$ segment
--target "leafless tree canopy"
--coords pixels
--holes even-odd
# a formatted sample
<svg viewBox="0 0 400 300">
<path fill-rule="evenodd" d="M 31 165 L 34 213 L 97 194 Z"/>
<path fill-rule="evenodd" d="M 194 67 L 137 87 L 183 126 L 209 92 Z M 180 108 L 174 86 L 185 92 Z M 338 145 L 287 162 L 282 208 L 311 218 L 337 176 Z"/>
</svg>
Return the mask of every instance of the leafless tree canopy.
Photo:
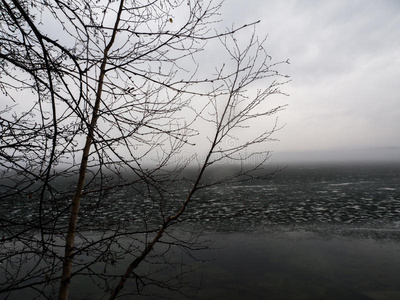
<svg viewBox="0 0 400 300">
<path fill-rule="evenodd" d="M 191 268 L 181 261 L 177 269 L 170 254 L 179 249 L 191 257 L 191 250 L 207 247 L 187 232 L 170 230 L 175 223 L 183 231 L 184 222 L 194 218 L 186 209 L 197 205 L 192 195 L 210 186 L 230 181 L 242 181 L 271 176 L 263 168 L 268 157 L 264 143 L 273 139 L 271 135 L 277 128 L 276 122 L 267 120 L 285 106 L 271 107 L 266 100 L 270 95 L 281 94 L 280 87 L 288 79 L 277 72 L 278 65 L 286 62 L 272 62 L 264 47 L 266 42 L 255 35 L 255 22 L 217 32 L 221 4 L 199 0 L 172 1 L 166 0 L 143 1 L 71 0 L 52 1 L 42 0 L 0 0 L 0 182 L 1 230 L 0 267 L 5 276 L 0 278 L 0 292 L 7 298 L 27 289 L 35 297 L 67 299 L 77 277 L 88 276 L 111 300 L 117 296 L 143 293 L 150 284 L 179 291 L 182 275 Z M 215 165 L 221 166 L 234 161 L 232 172 L 213 178 L 204 175 Z M 172 268 L 177 275 L 161 276 L 163 268 Z M 126 280 L 134 282 L 134 288 L 124 289 Z M 201 219 L 203 214 L 200 210 L 195 217 Z"/>
</svg>

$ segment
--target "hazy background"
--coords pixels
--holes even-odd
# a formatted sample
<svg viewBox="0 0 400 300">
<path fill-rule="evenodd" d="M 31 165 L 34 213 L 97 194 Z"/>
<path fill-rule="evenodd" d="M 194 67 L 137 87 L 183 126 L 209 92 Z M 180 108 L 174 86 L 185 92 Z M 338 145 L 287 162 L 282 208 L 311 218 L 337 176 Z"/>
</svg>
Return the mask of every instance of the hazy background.
<svg viewBox="0 0 400 300">
<path fill-rule="evenodd" d="M 294 160 L 335 158 L 342 159 L 392 159 L 400 161 L 400 0 L 362 0 L 358 1 L 338 0 L 324 1 L 300 0 L 269 1 L 261 0 L 227 0 L 221 10 L 223 21 L 219 26 L 228 26 L 232 23 L 239 25 L 257 20 L 262 20 L 256 29 L 260 36 L 268 34 L 268 42 L 267 47 L 274 60 L 289 60 L 291 64 L 282 70 L 291 76 L 292 82 L 283 88 L 291 96 L 280 100 L 289 104 L 286 111 L 279 113 L 279 123 L 287 125 L 275 136 L 281 141 L 267 146 L 276 153 L 275 158 L 296 159 Z"/>
<path fill-rule="evenodd" d="M 290 65 L 281 66 L 280 71 L 291 76 L 291 82 L 281 88 L 289 97 L 271 97 L 271 108 L 277 105 L 288 104 L 286 110 L 278 113 L 279 125 L 285 125 L 274 137 L 280 140 L 265 145 L 265 150 L 273 150 L 272 160 L 297 161 L 348 160 L 394 160 L 400 162 L 400 0 L 279 0 L 226 0 L 220 11 L 221 22 L 214 25 L 221 31 L 233 24 L 237 27 L 259 20 L 256 30 L 260 37 L 268 35 L 266 47 L 274 62 L 290 60 Z M 221 66 L 222 50 L 211 43 L 205 47 L 206 57 L 197 61 L 205 66 L 206 74 L 214 73 L 214 67 Z M 49 34 L 56 36 L 61 34 L 60 28 L 51 26 L 49 22 L 44 22 L 44 27 Z M 179 16 L 179 8 L 173 17 L 174 22 L 170 24 L 172 30 L 186 19 Z M 248 40 L 251 30 L 237 31 L 237 35 L 244 44 Z M 196 150 L 204 154 L 208 147 L 207 139 L 205 143 L 198 143 L 197 150 L 190 149 L 189 156 Z M 271 128 L 271 124 L 258 123 L 253 126 Z M 0 95 L 2 104 L 6 104 L 5 96 Z M 208 132 L 207 127 L 199 127 L 204 132 Z"/>
</svg>

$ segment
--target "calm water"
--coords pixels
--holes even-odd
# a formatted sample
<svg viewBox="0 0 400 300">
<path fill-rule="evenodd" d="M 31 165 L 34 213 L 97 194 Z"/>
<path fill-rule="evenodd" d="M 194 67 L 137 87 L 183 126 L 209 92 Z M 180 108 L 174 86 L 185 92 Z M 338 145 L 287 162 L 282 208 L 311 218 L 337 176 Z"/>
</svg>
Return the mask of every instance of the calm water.
<svg viewBox="0 0 400 300">
<path fill-rule="evenodd" d="M 290 166 L 268 181 L 251 181 L 246 183 L 221 185 L 199 191 L 184 216 L 188 221 L 177 225 L 178 229 L 195 229 L 203 232 L 204 239 L 215 241 L 213 249 L 196 253 L 208 262 L 201 264 L 201 269 L 186 276 L 199 287 L 195 299 L 241 299 L 245 298 L 258 299 L 400 299 L 400 164 L 384 164 L 354 165 L 341 165 Z M 104 229 L 119 223 L 128 228 L 142 224 L 141 218 L 145 213 L 150 221 L 158 216 L 152 213 L 154 203 L 128 190 L 120 190 L 104 197 L 101 202 L 89 201 L 83 203 L 82 222 L 95 222 L 95 228 Z M 28 220 L 35 217 L 35 211 L 29 208 L 29 204 L 2 203 L 2 213 L 12 217 Z M 100 295 L 88 286 L 88 282 L 83 280 L 76 283 L 71 299 L 98 299 Z M 188 189 L 183 186 L 177 186 L 165 201 L 165 210 L 172 209 L 186 194 Z M 20 299 L 30 299 L 25 293 L 20 293 Z"/>
</svg>

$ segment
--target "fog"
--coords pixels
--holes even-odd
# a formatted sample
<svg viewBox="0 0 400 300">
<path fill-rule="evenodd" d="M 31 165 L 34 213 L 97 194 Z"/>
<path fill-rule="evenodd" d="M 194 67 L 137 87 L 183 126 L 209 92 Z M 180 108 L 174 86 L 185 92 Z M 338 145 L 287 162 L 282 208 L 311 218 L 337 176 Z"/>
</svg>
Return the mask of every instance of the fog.
<svg viewBox="0 0 400 300">
<path fill-rule="evenodd" d="M 388 0 L 379 1 L 367 0 L 344 1 L 340 0 L 320 1 L 265 1 L 257 0 L 251 1 L 235 1 L 235 6 L 226 1 L 221 16 L 224 20 L 221 26 L 226 26 L 231 23 L 240 24 L 261 19 L 256 31 L 260 35 L 268 34 L 267 48 L 273 59 L 278 61 L 289 59 L 290 63 L 283 71 L 291 76 L 292 81 L 282 89 L 291 96 L 278 101 L 289 104 L 288 108 L 279 114 L 279 123 L 286 126 L 275 135 L 281 142 L 266 145 L 270 149 L 294 160 L 324 158 L 347 159 L 398 159 L 395 148 L 387 158 L 381 148 L 400 147 L 400 86 L 398 82 L 400 75 L 400 2 Z M 352 149 L 343 151 L 337 149 Z M 317 151 L 308 154 L 307 151 Z"/>
<path fill-rule="evenodd" d="M 280 165 L 289 164 L 287 165 L 300 164 L 309 165 L 325 163 L 339 163 L 343 164 L 350 163 L 373 164 L 378 163 L 395 163 L 400 164 L 400 147 L 389 147 L 385 148 L 375 148 L 353 149 L 318 150 L 312 151 L 284 151 L 273 153 L 270 160 L 270 164 L 276 164 Z"/>
</svg>

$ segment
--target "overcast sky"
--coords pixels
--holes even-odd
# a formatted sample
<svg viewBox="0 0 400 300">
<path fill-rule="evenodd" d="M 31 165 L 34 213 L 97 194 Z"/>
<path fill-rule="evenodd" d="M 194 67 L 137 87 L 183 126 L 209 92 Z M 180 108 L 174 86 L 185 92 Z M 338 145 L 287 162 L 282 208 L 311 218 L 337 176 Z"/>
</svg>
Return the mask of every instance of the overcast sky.
<svg viewBox="0 0 400 300">
<path fill-rule="evenodd" d="M 222 16 L 226 25 L 233 22 L 238 25 L 255 20 L 262 20 L 257 29 L 260 36 L 268 34 L 268 50 L 275 60 L 290 60 L 290 66 L 284 69 L 291 77 L 293 81 L 283 89 L 291 95 L 284 99 L 289 105 L 286 111 L 279 114 L 280 122 L 287 125 L 276 135 L 281 141 L 272 146 L 275 151 L 293 151 L 339 149 L 360 149 L 380 147 L 400 147 L 400 1 L 378 0 L 333 0 L 329 1 L 293 0 L 276 1 L 256 0 L 227 0 L 222 9 Z"/>
<path fill-rule="evenodd" d="M 267 145 L 268 149 L 277 152 L 297 152 L 313 150 L 364 149 L 392 147 L 400 147 L 400 0 L 278 0 L 226 0 L 220 12 L 222 21 L 219 26 L 226 27 L 234 24 L 238 26 L 260 20 L 256 30 L 260 37 L 268 35 L 266 47 L 275 62 L 289 59 L 290 64 L 281 71 L 291 76 L 291 82 L 283 87 L 283 91 L 291 95 L 280 100 L 289 105 L 286 110 L 279 113 L 279 123 L 286 126 L 274 136 L 281 141 Z M 218 57 L 218 52 L 211 55 Z M 273 101 L 272 106 L 278 104 Z"/>
</svg>

